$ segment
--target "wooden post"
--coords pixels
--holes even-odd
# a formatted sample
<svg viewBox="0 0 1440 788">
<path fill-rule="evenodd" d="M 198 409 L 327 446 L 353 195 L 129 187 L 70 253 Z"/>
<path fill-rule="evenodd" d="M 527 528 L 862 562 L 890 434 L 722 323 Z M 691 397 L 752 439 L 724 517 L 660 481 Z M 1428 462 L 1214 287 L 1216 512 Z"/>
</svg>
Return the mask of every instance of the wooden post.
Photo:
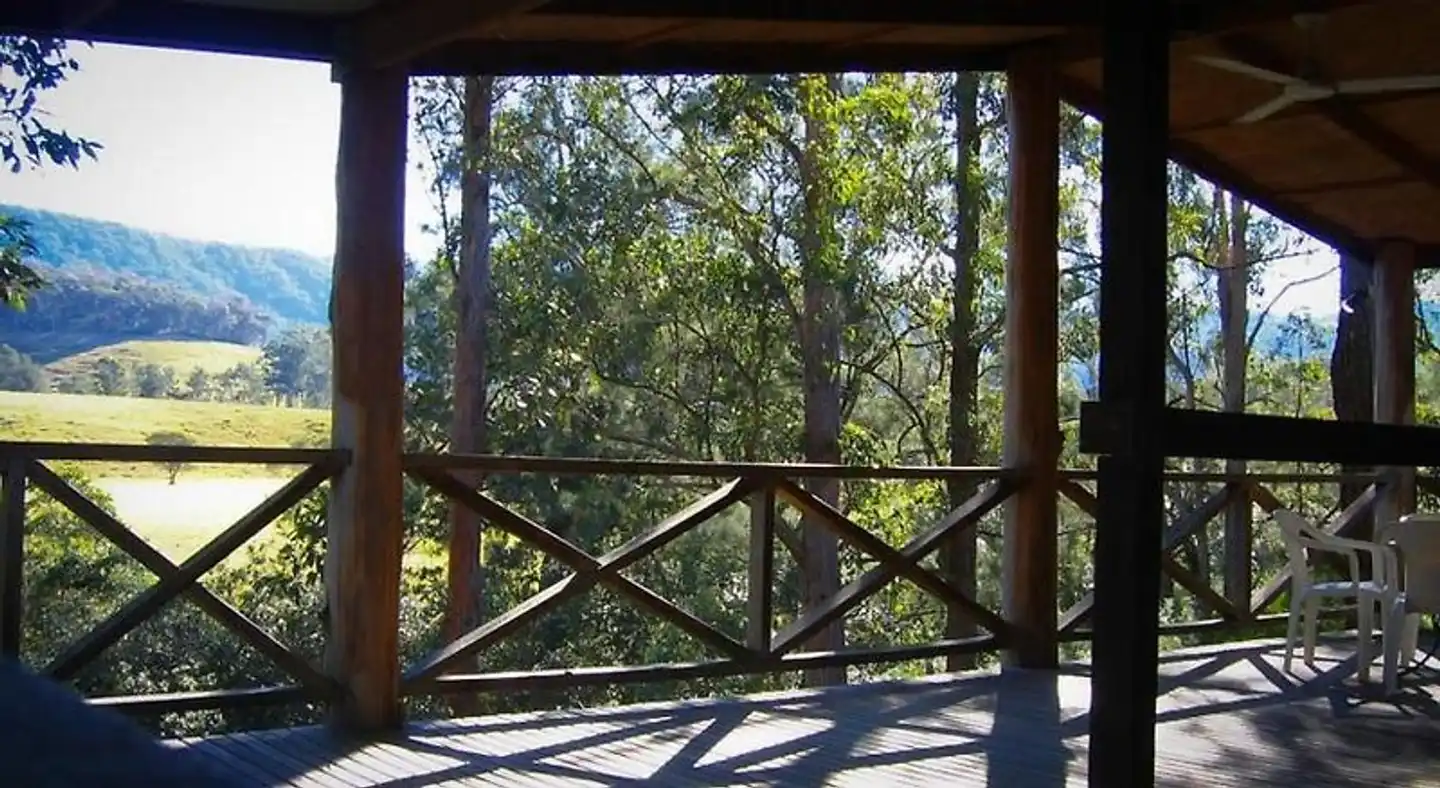
<svg viewBox="0 0 1440 788">
<path fill-rule="evenodd" d="M 1243 413 L 1246 409 L 1248 350 L 1248 275 L 1249 265 L 1247 243 L 1248 208 L 1239 195 L 1231 195 L 1227 266 L 1221 273 L 1219 299 L 1223 336 L 1223 407 L 1226 412 Z M 1253 582 L 1253 506 L 1248 496 L 1241 494 L 1236 482 L 1228 482 L 1233 494 L 1225 509 L 1223 582 L 1226 598 L 1238 609 L 1248 611 Z M 1242 475 L 1248 470 L 1245 460 L 1225 460 L 1226 474 Z"/>
<path fill-rule="evenodd" d="M 753 494 L 750 501 L 751 527 L 749 537 L 750 548 L 748 569 L 747 646 L 754 651 L 769 654 L 772 644 L 774 556 L 776 518 L 775 491 L 773 487 L 768 487 Z"/>
<path fill-rule="evenodd" d="M 27 462 L 23 458 L 13 457 L 4 463 L 3 490 L 3 509 L 0 513 L 0 656 L 15 658 L 20 655 L 22 638 L 24 541 L 26 510 Z"/>
<path fill-rule="evenodd" d="M 1374 416 L 1377 423 L 1413 425 L 1415 414 L 1415 354 L 1416 332 L 1414 313 L 1415 283 L 1415 249 L 1411 243 L 1391 242 L 1382 247 L 1375 261 L 1373 274 L 1374 338 Z M 1395 483 L 1387 485 L 1377 500 L 1375 524 L 1376 532 L 1415 509 L 1415 472 L 1413 467 L 1392 467 L 1381 469 L 1394 474 Z"/>
<path fill-rule="evenodd" d="M 398 623 L 403 519 L 402 513 L 404 188 L 408 116 L 408 82 L 403 70 L 351 71 L 341 77 L 342 101 L 337 180 L 337 239 L 331 309 L 333 353 L 332 443 L 350 452 L 350 464 L 332 486 L 329 509 L 326 572 L 328 607 L 327 669 L 345 691 L 332 713 L 332 724 L 345 731 L 363 733 L 395 728 L 403 722 L 399 691 Z"/>
<path fill-rule="evenodd" d="M 1057 382 L 1058 346 L 1058 277 L 1059 101 L 1053 65 L 1037 57 L 1019 56 L 1008 71 L 1008 121 L 1010 134 L 1008 244 L 1006 269 L 1004 465 L 1027 471 L 1027 481 L 1005 504 L 1002 601 L 1005 618 L 1015 626 L 1015 639 L 1005 651 L 1006 662 L 1026 667 L 1054 667 L 1058 659 L 1057 616 L 1057 465 L 1060 443 Z"/>
<path fill-rule="evenodd" d="M 1169 3 L 1107 4 L 1103 42 L 1102 252 L 1100 298 L 1100 411 L 1109 413 L 1111 434 L 1120 436 L 1099 460 L 1094 602 L 1089 767 L 1089 785 L 1099 788 L 1134 788 L 1154 785 L 1160 559 L 1164 522 L 1162 422 L 1165 410 L 1167 311 Z M 1081 423 L 1083 432 L 1106 427 Z"/>
</svg>

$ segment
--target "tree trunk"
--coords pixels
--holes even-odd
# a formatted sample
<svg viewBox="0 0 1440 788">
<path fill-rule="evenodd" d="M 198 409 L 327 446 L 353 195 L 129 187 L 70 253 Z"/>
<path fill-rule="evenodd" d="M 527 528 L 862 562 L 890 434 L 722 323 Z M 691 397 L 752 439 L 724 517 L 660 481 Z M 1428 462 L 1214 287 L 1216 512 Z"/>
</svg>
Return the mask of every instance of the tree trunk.
<svg viewBox="0 0 1440 788">
<path fill-rule="evenodd" d="M 465 79 L 465 109 L 464 168 L 462 179 L 461 251 L 456 266 L 455 302 L 458 318 L 453 371 L 454 377 L 451 452 L 483 453 L 486 441 L 488 322 L 491 287 L 491 232 L 489 208 L 491 181 L 488 166 L 495 77 L 483 76 Z M 478 515 L 460 503 L 452 503 L 450 513 L 448 596 L 444 628 L 445 640 L 452 641 L 480 624 L 484 580 L 481 562 L 482 524 Z M 458 695 L 454 704 L 457 712 L 469 712 L 473 699 Z M 463 480 L 476 487 L 482 479 L 473 474 Z"/>
<path fill-rule="evenodd" d="M 829 124 L 821 112 L 839 92 L 839 75 L 827 75 L 822 81 L 808 77 L 801 80 L 800 97 L 805 127 L 804 157 L 800 164 L 800 179 L 804 202 L 803 226 L 800 253 L 803 276 L 803 300 L 800 331 L 804 393 L 804 455 L 808 463 L 836 464 L 840 463 L 841 396 L 839 372 L 842 308 L 838 285 L 833 202 L 825 160 L 832 142 Z M 809 611 L 823 606 L 839 589 L 837 537 L 816 522 L 802 522 L 804 607 Z M 844 625 L 838 621 L 821 630 L 805 644 L 808 650 L 829 651 L 844 648 Z M 842 684 L 847 680 L 844 668 L 826 668 L 806 671 L 804 681 L 807 686 Z M 838 509 L 840 493 L 838 479 L 811 479 L 806 486 L 818 497 Z"/>
<path fill-rule="evenodd" d="M 952 317 L 950 326 L 949 431 L 949 463 L 954 466 L 979 465 L 975 412 L 977 400 L 980 350 L 975 339 L 977 275 L 975 269 L 980 211 L 979 193 L 971 189 L 969 175 L 979 158 L 980 138 L 977 126 L 978 75 L 969 72 L 956 74 L 952 95 L 955 118 L 956 170 L 954 180 L 955 210 L 955 243 L 953 252 Z M 942 570 L 972 599 L 976 593 L 977 538 L 975 529 L 965 529 L 947 542 L 941 554 Z M 945 637 L 956 639 L 977 635 L 977 629 L 962 609 L 952 606 L 947 609 Z M 953 478 L 946 484 L 950 508 L 957 508 L 976 493 L 975 482 Z M 976 666 L 974 655 L 947 656 L 947 671 L 967 670 Z"/>
<path fill-rule="evenodd" d="M 1370 422 L 1374 420 L 1374 363 L 1373 334 L 1374 314 L 1369 290 L 1371 277 L 1368 267 L 1353 257 L 1342 255 L 1340 263 L 1340 295 L 1342 306 L 1338 315 L 1335 343 L 1330 362 L 1332 400 L 1336 418 L 1340 420 Z M 1346 506 L 1360 496 L 1368 485 L 1361 483 L 1346 483 L 1340 487 L 1340 505 Z M 1374 523 L 1367 519 L 1359 525 L 1361 538 L 1368 538 Z M 1343 467 L 1343 473 L 1365 473 L 1371 468 Z"/>
<path fill-rule="evenodd" d="M 1246 407 L 1248 354 L 1248 298 L 1249 264 L 1246 240 L 1248 227 L 1248 208 L 1240 197 L 1231 194 L 1227 260 L 1220 270 L 1218 296 L 1222 328 L 1223 408 L 1224 412 L 1243 413 Z M 1242 609 L 1248 608 L 1252 582 L 1252 558 L 1253 536 L 1252 505 L 1247 497 L 1236 496 L 1225 509 L 1224 542 L 1225 555 L 1224 580 L 1226 598 Z M 1243 474 L 1247 470 L 1244 460 L 1227 460 L 1226 467 L 1227 474 Z"/>
</svg>

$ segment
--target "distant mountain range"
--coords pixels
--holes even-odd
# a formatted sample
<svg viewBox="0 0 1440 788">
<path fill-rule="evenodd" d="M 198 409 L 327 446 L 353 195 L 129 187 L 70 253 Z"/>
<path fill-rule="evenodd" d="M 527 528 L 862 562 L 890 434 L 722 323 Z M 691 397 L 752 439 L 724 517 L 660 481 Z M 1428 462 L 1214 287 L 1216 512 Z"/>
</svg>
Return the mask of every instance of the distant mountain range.
<svg viewBox="0 0 1440 788">
<path fill-rule="evenodd" d="M 201 299 L 227 301 L 242 300 L 277 323 L 327 324 L 331 274 L 330 260 L 298 251 L 189 240 L 109 222 L 0 203 L 0 213 L 27 223 L 37 249 L 36 260 L 48 267 L 75 273 L 110 274 L 170 287 Z"/>
</svg>

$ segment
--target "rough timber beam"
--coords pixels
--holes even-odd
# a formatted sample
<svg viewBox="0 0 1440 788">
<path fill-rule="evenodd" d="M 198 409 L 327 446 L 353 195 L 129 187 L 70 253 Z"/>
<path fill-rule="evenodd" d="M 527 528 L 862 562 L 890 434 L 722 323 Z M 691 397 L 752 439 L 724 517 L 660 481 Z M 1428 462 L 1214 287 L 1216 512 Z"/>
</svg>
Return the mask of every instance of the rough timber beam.
<svg viewBox="0 0 1440 788">
<path fill-rule="evenodd" d="M 1413 245 L 1405 242 L 1392 242 L 1383 245 L 1376 257 L 1372 272 L 1371 300 L 1374 318 L 1373 349 L 1373 418 L 1376 423 L 1402 426 L 1413 425 L 1415 420 L 1416 388 L 1415 250 Z M 1377 527 L 1392 522 L 1415 510 L 1415 469 L 1403 466 L 1389 466 L 1386 470 L 1393 475 L 1398 483 L 1387 485 L 1376 501 L 1375 515 Z"/>
<path fill-rule="evenodd" d="M 399 645 L 400 583 L 404 519 L 402 470 L 404 379 L 403 375 L 404 191 L 408 120 L 408 80 L 399 68 L 382 71 L 351 71 L 342 81 L 336 189 L 337 237 L 331 304 L 333 353 L 332 446 L 349 451 L 350 463 L 331 486 L 327 523 L 326 581 L 328 622 L 326 662 L 329 674 L 345 689 L 342 700 L 332 707 L 332 724 L 347 732 L 370 733 L 398 728 L 401 723 Z"/>
<path fill-rule="evenodd" d="M 1309 462 L 1359 466 L 1386 465 L 1430 467 L 1440 465 L 1440 428 L 1428 426 L 1357 422 L 1165 408 L 1155 425 L 1139 433 L 1129 427 L 1134 420 L 1125 407 L 1087 401 L 1081 405 L 1080 449 L 1085 453 L 1107 454 L 1131 450 L 1132 445 L 1148 445 L 1168 456 L 1282 462 Z"/>
<path fill-rule="evenodd" d="M 1088 783 L 1095 788 L 1142 788 L 1155 785 L 1155 738 L 1159 601 L 1164 503 L 1164 452 L 1151 437 L 1161 435 L 1166 381 L 1167 225 L 1170 9 L 1162 3 L 1142 3 L 1107 7 L 1103 95 L 1102 168 L 1099 397 L 1102 405 L 1122 413 L 1133 440 L 1103 452 L 1097 463 L 1097 515 L 1093 556 L 1095 578 L 1091 672 L 1092 692 Z M 1082 411 L 1082 434 L 1094 416 Z"/>
<path fill-rule="evenodd" d="M 73 30 L 82 29 L 112 10 L 119 4 L 120 0 L 63 0 L 59 4 L 61 18 L 66 29 Z"/>
<path fill-rule="evenodd" d="M 525 13 L 545 5 L 546 0 L 412 0 L 405 3 L 385 4 L 360 15 L 340 32 L 340 68 L 383 68 L 405 64 L 417 57 L 449 43 L 481 32 L 488 26 L 514 15 Z"/>
<path fill-rule="evenodd" d="M 1061 448 L 1057 386 L 1059 274 L 1056 240 L 1059 230 L 1060 104 L 1052 62 L 1020 55 L 1010 64 L 1007 121 L 1010 132 L 1008 238 L 1006 262 L 1004 464 L 1027 472 L 1029 481 L 1006 501 L 1002 562 L 1002 601 L 1005 617 L 1015 628 L 1005 655 L 1006 662 L 1029 668 L 1053 668 L 1057 662 L 1057 463 Z"/>
</svg>

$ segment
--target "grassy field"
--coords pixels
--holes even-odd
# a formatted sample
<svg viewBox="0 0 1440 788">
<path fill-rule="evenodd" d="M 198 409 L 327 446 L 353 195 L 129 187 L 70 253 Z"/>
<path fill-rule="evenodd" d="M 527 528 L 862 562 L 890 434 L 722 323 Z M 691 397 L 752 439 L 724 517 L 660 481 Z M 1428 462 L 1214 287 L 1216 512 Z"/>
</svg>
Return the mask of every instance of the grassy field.
<svg viewBox="0 0 1440 788">
<path fill-rule="evenodd" d="M 51 379 L 58 383 L 74 376 L 90 377 L 101 359 L 110 358 L 125 366 L 149 363 L 173 368 L 179 380 L 184 381 L 196 368 L 203 369 L 208 373 L 221 373 L 240 363 L 254 362 L 260 358 L 261 351 L 258 347 L 221 342 L 195 341 L 133 340 L 98 347 L 61 358 L 44 366 Z"/>
<path fill-rule="evenodd" d="M 217 446 L 288 447 L 299 445 L 322 445 L 328 437 L 329 411 L 221 403 L 83 395 L 0 392 L 0 440 L 144 444 L 148 435 L 162 430 L 183 433 L 200 445 Z M 161 477 L 162 467 L 147 463 L 86 463 L 84 468 L 96 478 Z M 199 465 L 182 471 L 182 478 L 193 476 L 216 477 L 274 476 L 275 470 L 260 466 L 221 466 Z"/>
<path fill-rule="evenodd" d="M 182 561 L 221 531 L 258 505 L 287 480 L 282 477 L 218 478 L 187 478 L 182 475 L 173 486 L 161 478 L 100 478 L 96 484 L 113 497 L 117 516 L 156 548 L 176 562 Z"/>
<path fill-rule="evenodd" d="M 183 432 L 204 446 L 286 447 L 299 444 L 318 445 L 328 438 L 329 411 L 214 403 L 80 395 L 0 392 L 0 440 L 144 444 L 146 435 L 161 430 Z M 197 465 L 183 469 L 174 485 L 169 484 L 164 467 L 148 463 L 85 462 L 78 465 L 113 499 L 118 518 L 177 563 L 259 504 L 300 470 L 269 466 Z M 442 560 L 432 549 L 407 558 L 432 563 Z M 251 544 L 257 544 L 274 533 L 267 528 Z M 235 558 L 243 559 L 244 549 Z"/>
<path fill-rule="evenodd" d="M 328 437 L 329 411 L 187 401 L 79 395 L 0 392 L 0 440 L 143 444 L 148 433 L 171 430 L 189 435 L 197 444 L 215 446 L 285 447 L 299 444 L 315 445 Z M 285 469 L 265 466 L 197 465 L 183 469 L 175 485 L 169 485 L 163 466 L 146 463 L 87 462 L 80 465 L 113 498 L 119 518 L 174 560 L 181 560 L 259 503 L 289 478 Z"/>
</svg>

